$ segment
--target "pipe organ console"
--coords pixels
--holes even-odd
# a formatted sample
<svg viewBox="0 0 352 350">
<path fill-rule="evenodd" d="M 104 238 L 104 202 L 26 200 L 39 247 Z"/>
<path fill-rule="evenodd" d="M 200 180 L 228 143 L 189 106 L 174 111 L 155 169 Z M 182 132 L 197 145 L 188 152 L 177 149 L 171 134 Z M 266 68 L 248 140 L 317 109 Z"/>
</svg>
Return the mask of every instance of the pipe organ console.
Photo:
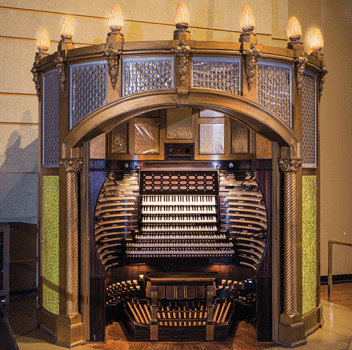
<svg viewBox="0 0 352 350">
<path fill-rule="evenodd" d="M 319 215 L 314 222 L 315 208 L 319 208 L 319 170 L 318 107 L 327 71 L 320 50 L 304 53 L 302 44 L 292 39 L 287 48 L 262 45 L 252 33 L 243 33 L 237 42 L 195 41 L 183 25 L 174 32 L 173 40 L 125 42 L 119 31 L 112 30 L 105 43 L 75 49 L 73 43 L 63 36 L 57 52 L 50 55 L 46 47 L 39 45 L 32 71 L 39 102 L 39 179 L 41 274 L 39 324 L 55 336 L 59 345 L 71 347 L 93 340 L 105 340 L 105 319 L 126 321 L 136 340 L 169 340 L 170 336 L 182 340 L 224 340 L 236 320 L 243 319 L 255 323 L 258 341 L 273 341 L 292 348 L 305 343 L 306 337 L 323 323 L 318 282 L 319 270 Z M 38 43 L 51 42 L 42 31 Z M 305 210 L 301 204 L 310 202 Z"/>
<path fill-rule="evenodd" d="M 250 163 L 246 170 L 221 169 L 213 170 L 211 164 L 200 169 L 190 162 L 180 162 L 180 169 L 169 168 L 167 161 L 156 167 L 146 162 L 139 164 L 132 170 L 123 170 L 123 164 L 111 162 L 106 173 L 106 178 L 98 197 L 95 212 L 95 246 L 101 262 L 107 274 L 109 283 L 106 287 L 106 301 L 107 317 L 111 322 L 123 311 L 136 340 L 167 340 L 170 335 L 183 340 L 203 340 L 226 339 L 236 317 L 254 322 L 256 315 L 256 288 L 245 288 L 245 283 L 237 280 L 221 279 L 222 273 L 214 272 L 215 266 L 229 267 L 230 271 L 227 275 L 231 276 L 231 269 L 241 270 L 243 278 L 248 277 L 254 281 L 266 249 L 268 226 L 266 205 L 256 178 L 256 172 Z M 122 281 L 118 271 L 122 267 L 144 266 L 147 275 L 134 276 L 129 280 Z M 191 275 L 184 262 L 194 265 Z"/>
</svg>

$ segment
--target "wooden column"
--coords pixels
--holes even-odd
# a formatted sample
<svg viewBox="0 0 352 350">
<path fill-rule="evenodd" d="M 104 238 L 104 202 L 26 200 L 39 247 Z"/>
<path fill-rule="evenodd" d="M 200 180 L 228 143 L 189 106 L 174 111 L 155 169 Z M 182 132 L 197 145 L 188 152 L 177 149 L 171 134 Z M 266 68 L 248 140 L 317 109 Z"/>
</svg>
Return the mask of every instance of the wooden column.
<svg viewBox="0 0 352 350">
<path fill-rule="evenodd" d="M 81 159 L 66 159 L 60 162 L 63 165 L 66 176 L 66 248 L 65 287 L 65 313 L 60 315 L 57 325 L 57 344 L 62 346 L 71 347 L 79 345 L 84 343 L 83 336 L 83 328 L 82 317 L 79 311 L 79 257 L 78 242 L 79 238 L 78 225 L 78 172 L 81 170 L 83 162 Z"/>
<path fill-rule="evenodd" d="M 284 173 L 284 226 L 283 249 L 284 265 L 283 272 L 284 276 L 283 280 L 284 296 L 284 308 L 283 312 L 280 316 L 279 331 L 279 343 L 286 346 L 293 347 L 299 346 L 306 343 L 305 330 L 305 326 L 301 319 L 301 315 L 298 311 L 297 300 L 298 300 L 297 289 L 297 251 L 296 243 L 297 207 L 296 174 L 302 164 L 302 160 L 297 158 L 284 158 L 279 161 L 280 168 Z"/>
</svg>

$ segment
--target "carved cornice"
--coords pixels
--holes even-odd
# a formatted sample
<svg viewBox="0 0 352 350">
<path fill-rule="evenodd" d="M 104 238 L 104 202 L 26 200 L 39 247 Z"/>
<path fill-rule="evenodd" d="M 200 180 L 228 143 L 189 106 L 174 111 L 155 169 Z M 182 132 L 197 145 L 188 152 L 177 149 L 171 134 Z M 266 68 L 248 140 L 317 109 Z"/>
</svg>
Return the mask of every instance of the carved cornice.
<svg viewBox="0 0 352 350">
<path fill-rule="evenodd" d="M 245 51 L 244 54 L 246 59 L 245 60 L 245 64 L 247 81 L 249 90 L 250 90 L 253 84 L 253 79 L 255 75 L 255 71 L 257 64 L 257 58 L 262 55 L 261 54 L 260 52 L 257 48 L 256 50 L 255 44 L 251 44 L 250 50 Z"/>
<path fill-rule="evenodd" d="M 297 93 L 299 97 L 302 87 L 303 78 L 306 62 L 307 64 L 308 60 L 305 56 L 304 58 L 304 53 L 302 53 L 301 56 L 295 59 L 296 63 L 296 81 Z"/>
<path fill-rule="evenodd" d="M 114 49 L 114 45 L 110 44 L 108 50 L 103 51 L 103 56 L 105 56 L 107 60 L 108 70 L 109 75 L 111 79 L 111 83 L 114 90 L 115 90 L 118 78 L 119 64 L 119 60 L 120 54 L 118 50 Z"/>
<path fill-rule="evenodd" d="M 64 93 L 66 84 L 66 66 L 64 58 L 62 56 L 58 56 L 54 61 L 56 64 L 57 69 L 58 67 L 59 77 L 60 90 L 62 94 Z"/>
<path fill-rule="evenodd" d="M 32 69 L 31 68 L 31 72 L 33 75 L 33 81 L 35 84 L 35 86 L 37 94 L 39 101 L 41 100 L 41 96 L 40 81 L 39 70 L 37 68 L 35 62 Z"/>
<path fill-rule="evenodd" d="M 302 163 L 302 159 L 298 158 L 285 158 L 279 160 L 279 164 L 281 171 L 285 172 L 283 173 L 291 172 L 296 173 L 299 169 Z"/>
<path fill-rule="evenodd" d="M 322 92 L 324 87 L 324 85 L 328 71 L 325 66 L 324 66 L 319 73 L 319 102 L 322 96 Z"/>
<path fill-rule="evenodd" d="M 78 172 L 82 169 L 83 161 L 82 159 L 65 159 L 59 162 L 62 164 L 65 172 Z"/>
<path fill-rule="evenodd" d="M 180 45 L 175 47 L 174 52 L 175 52 L 178 64 L 178 70 L 180 77 L 181 86 L 183 86 L 185 82 L 186 76 L 188 72 L 189 59 L 191 51 L 192 51 L 190 47 L 186 45 L 184 40 L 182 40 L 180 44 Z"/>
</svg>

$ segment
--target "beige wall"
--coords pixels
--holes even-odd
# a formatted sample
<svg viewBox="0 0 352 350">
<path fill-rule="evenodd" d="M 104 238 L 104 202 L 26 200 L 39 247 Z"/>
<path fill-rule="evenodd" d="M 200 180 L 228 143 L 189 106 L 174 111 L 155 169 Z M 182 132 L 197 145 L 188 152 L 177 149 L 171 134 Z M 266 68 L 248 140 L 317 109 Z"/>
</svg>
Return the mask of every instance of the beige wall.
<svg viewBox="0 0 352 350">
<path fill-rule="evenodd" d="M 329 72 L 327 76 L 320 108 L 321 178 L 321 275 L 327 275 L 327 247 L 329 239 L 334 239 L 352 242 L 352 182 L 351 175 L 352 153 L 352 85 L 351 81 L 352 61 L 351 33 L 352 29 L 352 2 L 348 0 L 313 0 L 309 1 L 301 0 L 289 1 L 289 16 L 297 16 L 302 26 L 304 43 L 307 43 L 307 36 L 314 26 L 321 28 L 324 39 L 324 54 L 326 66 Z M 352 248 L 338 246 L 334 248 L 333 259 L 333 274 L 352 274 Z"/>
<path fill-rule="evenodd" d="M 287 46 L 285 29 L 288 17 L 295 14 L 302 24 L 305 43 L 307 34 L 314 25 L 322 29 L 325 40 L 324 51 L 329 72 L 321 105 L 322 197 L 322 274 L 327 275 L 326 245 L 329 238 L 352 240 L 350 213 L 352 198 L 349 172 L 351 141 L 351 86 L 349 79 L 351 68 L 351 49 L 348 41 L 352 16 L 350 1 L 316 0 L 239 0 L 188 0 L 187 4 L 191 14 L 192 38 L 198 40 L 239 41 L 239 17 L 242 6 L 251 5 L 256 19 L 256 31 L 259 43 L 283 47 Z M 97 44 L 104 42 L 108 31 L 107 18 L 114 1 L 100 0 L 92 2 L 87 0 L 75 1 L 0 0 L 0 58 L 2 63 L 0 85 L 0 221 L 37 222 L 37 139 L 38 126 L 37 100 L 30 70 L 36 49 L 35 41 L 40 29 L 45 28 L 49 31 L 52 42 L 50 53 L 56 51 L 62 14 L 73 14 L 77 30 L 73 41 L 78 45 Z M 120 4 L 125 15 L 126 23 L 122 31 L 127 41 L 146 40 L 167 40 L 172 38 L 174 13 L 178 0 L 135 0 L 120 0 Z M 344 247 L 335 254 L 337 265 L 334 273 L 352 273 L 352 254 Z"/>
</svg>

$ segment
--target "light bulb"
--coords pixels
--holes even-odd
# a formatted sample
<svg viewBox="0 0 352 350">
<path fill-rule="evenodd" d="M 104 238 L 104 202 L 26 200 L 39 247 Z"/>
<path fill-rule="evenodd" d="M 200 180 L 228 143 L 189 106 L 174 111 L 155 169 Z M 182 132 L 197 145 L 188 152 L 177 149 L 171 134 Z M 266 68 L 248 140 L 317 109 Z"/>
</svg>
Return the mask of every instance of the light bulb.
<svg viewBox="0 0 352 350">
<path fill-rule="evenodd" d="M 109 27 L 112 31 L 115 30 L 121 30 L 124 24 L 124 17 L 120 6 L 118 5 L 114 5 L 111 11 L 109 18 Z"/>
<path fill-rule="evenodd" d="M 255 19 L 252 11 L 250 7 L 251 6 L 244 6 L 242 9 L 240 19 L 240 26 L 243 31 L 246 31 L 253 30 L 255 26 Z"/>
<path fill-rule="evenodd" d="M 65 15 L 61 23 L 60 29 L 60 33 L 61 37 L 73 38 L 75 32 L 73 20 L 72 16 L 68 15 Z"/>
<path fill-rule="evenodd" d="M 324 43 L 322 35 L 320 30 L 318 29 L 314 29 L 309 39 L 309 45 L 310 49 L 314 52 L 318 52 L 319 51 L 323 48 Z"/>
<path fill-rule="evenodd" d="M 47 51 L 50 47 L 50 39 L 48 31 L 46 29 L 42 29 L 39 33 L 37 39 L 37 47 L 40 51 L 41 50 Z"/>
<path fill-rule="evenodd" d="M 292 38 L 295 39 L 295 38 L 299 39 L 302 35 L 302 31 L 299 22 L 296 17 L 290 17 L 287 24 L 287 34 L 288 38 Z"/>
<path fill-rule="evenodd" d="M 190 22 L 190 14 L 186 4 L 182 2 L 177 5 L 175 16 L 174 19 L 174 23 L 176 26 L 179 25 L 184 25 L 188 26 Z"/>
</svg>

